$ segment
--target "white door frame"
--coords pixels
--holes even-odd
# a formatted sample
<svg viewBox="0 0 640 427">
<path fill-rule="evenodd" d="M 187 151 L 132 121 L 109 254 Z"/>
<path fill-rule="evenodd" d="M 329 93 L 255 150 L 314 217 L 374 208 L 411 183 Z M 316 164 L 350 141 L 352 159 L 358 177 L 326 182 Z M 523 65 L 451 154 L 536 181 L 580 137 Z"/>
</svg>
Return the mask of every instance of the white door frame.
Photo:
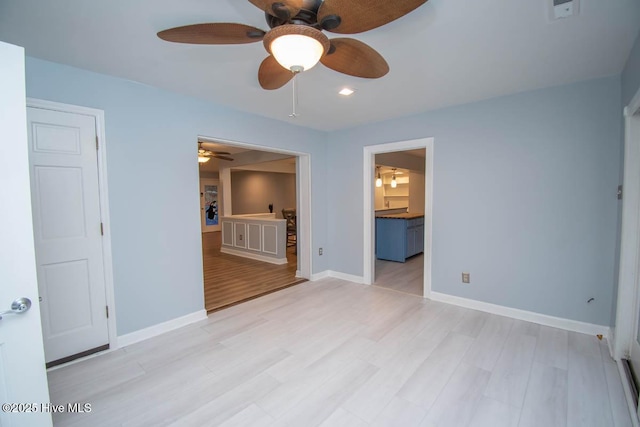
<svg viewBox="0 0 640 427">
<path fill-rule="evenodd" d="M 375 222 L 373 218 L 374 205 L 375 154 L 426 148 L 425 161 L 425 181 L 424 234 L 424 271 L 423 298 L 429 298 L 431 294 L 432 278 L 432 235 L 433 201 L 433 185 L 434 137 L 418 139 L 380 144 L 364 147 L 363 172 L 363 184 L 364 206 L 363 212 L 364 226 L 363 258 L 364 264 L 363 278 L 364 284 L 372 285 L 375 275 L 375 265 L 373 261 L 375 256 L 373 237 L 375 233 Z"/>
<path fill-rule="evenodd" d="M 107 171 L 106 146 L 104 111 L 91 108 L 55 102 L 31 98 L 27 98 L 27 107 L 37 108 L 84 115 L 95 117 L 96 133 L 98 138 L 99 150 L 97 150 L 99 191 L 101 221 L 103 225 L 104 234 L 102 240 L 102 245 L 106 300 L 109 310 L 108 324 L 109 334 L 109 352 L 118 348 L 116 324 L 116 316 L 113 274 L 113 265 L 111 241 Z"/>
<path fill-rule="evenodd" d="M 640 108 L 640 89 L 630 103 L 624 110 L 625 128 L 624 167 L 622 217 L 620 258 L 618 288 L 618 297 L 613 355 L 616 360 L 627 356 L 634 336 L 636 322 L 635 313 L 637 313 L 635 305 L 638 279 L 638 265 L 640 237 L 640 224 L 638 220 L 640 213 L 640 189 L 638 185 L 640 177 L 640 147 L 637 140 L 633 141 L 631 135 L 632 120 L 640 120 L 632 117 Z"/>
<path fill-rule="evenodd" d="M 297 206 L 298 218 L 308 218 L 308 221 L 298 222 L 298 237 L 299 241 L 298 250 L 298 269 L 295 276 L 311 280 L 313 254 L 312 233 L 311 184 L 311 155 L 308 153 L 269 147 L 219 138 L 198 135 L 198 141 L 204 141 L 215 142 L 249 149 L 297 156 L 297 171 L 296 178 Z M 230 178 L 230 167 L 220 172 L 220 184 L 223 189 L 223 212 L 222 216 L 231 215 L 232 209 Z"/>
</svg>

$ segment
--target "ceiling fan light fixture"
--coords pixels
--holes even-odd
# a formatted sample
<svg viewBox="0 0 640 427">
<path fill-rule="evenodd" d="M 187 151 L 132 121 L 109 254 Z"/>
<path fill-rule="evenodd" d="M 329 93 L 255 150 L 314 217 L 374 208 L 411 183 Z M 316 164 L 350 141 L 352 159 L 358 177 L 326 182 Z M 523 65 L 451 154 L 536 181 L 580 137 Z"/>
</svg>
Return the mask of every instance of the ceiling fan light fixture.
<svg viewBox="0 0 640 427">
<path fill-rule="evenodd" d="M 207 157 L 199 155 L 198 158 L 198 163 L 205 163 L 209 161 L 210 159 L 210 157 Z"/>
<path fill-rule="evenodd" d="M 289 24 L 277 27 L 273 29 L 265 36 L 264 41 L 265 48 L 273 55 L 276 60 L 282 67 L 295 73 L 305 71 L 310 69 L 318 63 L 320 59 L 330 48 L 330 43 L 327 37 L 321 32 L 311 27 L 300 25 Z"/>
<path fill-rule="evenodd" d="M 347 96 L 351 96 L 355 91 L 352 89 L 346 87 L 342 89 L 338 92 L 340 95 Z"/>
</svg>

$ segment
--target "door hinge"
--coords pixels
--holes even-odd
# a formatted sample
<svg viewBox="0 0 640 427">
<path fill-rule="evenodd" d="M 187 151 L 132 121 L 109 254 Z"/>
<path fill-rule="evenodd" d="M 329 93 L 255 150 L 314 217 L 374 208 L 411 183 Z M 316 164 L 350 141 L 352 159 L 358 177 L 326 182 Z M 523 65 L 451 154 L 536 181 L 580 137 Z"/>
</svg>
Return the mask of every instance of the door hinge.
<svg viewBox="0 0 640 427">
<path fill-rule="evenodd" d="M 99 139 L 97 135 L 96 138 L 96 150 L 99 150 Z"/>
<path fill-rule="evenodd" d="M 109 318 L 109 307 L 107 306 L 105 306 L 106 312 L 106 317 Z"/>
<path fill-rule="evenodd" d="M 622 200 L 623 196 L 623 185 L 619 185 L 617 191 L 617 198 L 618 200 Z"/>
<path fill-rule="evenodd" d="M 103 237 L 104 235 L 104 230 L 103 223 L 100 223 L 100 232 Z"/>
</svg>

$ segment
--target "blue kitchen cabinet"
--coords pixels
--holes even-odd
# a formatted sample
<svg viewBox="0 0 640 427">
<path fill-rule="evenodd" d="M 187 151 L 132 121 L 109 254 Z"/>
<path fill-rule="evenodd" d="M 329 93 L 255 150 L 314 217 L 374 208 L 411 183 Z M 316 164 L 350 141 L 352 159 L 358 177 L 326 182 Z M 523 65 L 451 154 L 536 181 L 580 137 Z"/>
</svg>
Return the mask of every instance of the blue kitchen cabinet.
<svg viewBox="0 0 640 427">
<path fill-rule="evenodd" d="M 388 215 L 376 218 L 376 255 L 378 259 L 400 262 L 405 262 L 406 259 L 412 256 L 423 252 L 424 248 L 424 216 L 407 218 L 408 214 L 400 214 L 398 215 Z"/>
</svg>

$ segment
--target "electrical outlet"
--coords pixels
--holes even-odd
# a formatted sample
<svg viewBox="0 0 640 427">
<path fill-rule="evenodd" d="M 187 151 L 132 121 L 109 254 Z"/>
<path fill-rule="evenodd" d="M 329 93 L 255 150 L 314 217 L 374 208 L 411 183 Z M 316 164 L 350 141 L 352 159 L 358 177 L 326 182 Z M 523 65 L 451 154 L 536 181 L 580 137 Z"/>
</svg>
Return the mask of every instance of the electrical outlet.
<svg viewBox="0 0 640 427">
<path fill-rule="evenodd" d="M 466 272 L 463 272 L 462 275 L 462 283 L 470 284 L 470 273 Z"/>
<path fill-rule="evenodd" d="M 319 249 L 318 253 L 319 251 L 319 256 L 322 256 L 323 254 L 323 248 L 319 248 Z"/>
</svg>

